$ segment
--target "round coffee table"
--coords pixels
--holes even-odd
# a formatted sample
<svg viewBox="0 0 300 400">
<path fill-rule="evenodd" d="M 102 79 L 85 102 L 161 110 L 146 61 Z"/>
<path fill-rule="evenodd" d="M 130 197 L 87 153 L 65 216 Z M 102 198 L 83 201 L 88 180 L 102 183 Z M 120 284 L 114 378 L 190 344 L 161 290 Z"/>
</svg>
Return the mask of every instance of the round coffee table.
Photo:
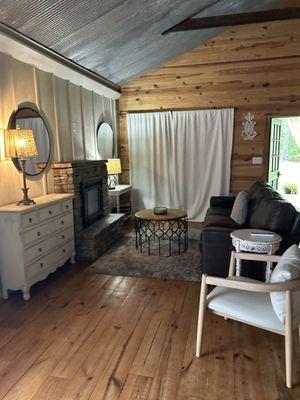
<svg viewBox="0 0 300 400">
<path fill-rule="evenodd" d="M 173 209 L 167 209 L 167 214 L 160 215 L 154 214 L 153 209 L 140 210 L 135 215 L 136 249 L 140 249 L 141 253 L 146 246 L 149 256 L 151 253 L 151 242 L 158 241 L 158 255 L 161 255 L 161 246 L 164 240 L 168 242 L 168 255 L 171 256 L 174 249 L 174 245 L 176 242 L 176 253 L 179 254 L 186 251 L 188 246 L 188 222 L 187 213 L 185 210 Z"/>
<path fill-rule="evenodd" d="M 275 253 L 278 249 L 282 240 L 281 236 L 273 232 L 265 230 L 255 229 L 239 229 L 241 230 L 236 230 L 231 233 L 232 243 L 236 250 L 236 252 L 247 251 L 245 252 L 261 253 L 265 253 L 270 255 Z M 269 282 L 272 270 L 272 263 L 267 261 L 266 274 L 265 282 Z M 241 260 L 237 259 L 236 264 L 236 275 L 240 277 L 241 267 Z"/>
</svg>

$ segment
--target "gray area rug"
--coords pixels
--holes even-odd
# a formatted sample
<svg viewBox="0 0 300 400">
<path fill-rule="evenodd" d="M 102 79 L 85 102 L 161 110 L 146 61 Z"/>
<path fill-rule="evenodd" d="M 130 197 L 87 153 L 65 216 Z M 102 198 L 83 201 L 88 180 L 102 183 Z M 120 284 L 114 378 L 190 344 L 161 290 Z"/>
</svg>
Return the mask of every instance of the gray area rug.
<svg viewBox="0 0 300 400">
<path fill-rule="evenodd" d="M 131 232 L 123 238 L 113 247 L 92 264 L 88 269 L 92 272 L 109 275 L 144 277 L 152 277 L 167 280 L 171 280 L 200 281 L 200 270 L 199 266 L 200 260 L 199 247 L 200 229 L 189 229 L 189 237 L 188 248 L 186 252 L 179 255 L 177 254 L 170 256 L 157 256 L 158 252 L 154 242 L 151 248 L 153 255 L 148 256 L 146 251 L 142 253 L 135 248 L 135 233 Z M 162 254 L 167 254 L 163 249 L 162 247 Z M 167 250 L 167 242 L 165 245 Z"/>
</svg>

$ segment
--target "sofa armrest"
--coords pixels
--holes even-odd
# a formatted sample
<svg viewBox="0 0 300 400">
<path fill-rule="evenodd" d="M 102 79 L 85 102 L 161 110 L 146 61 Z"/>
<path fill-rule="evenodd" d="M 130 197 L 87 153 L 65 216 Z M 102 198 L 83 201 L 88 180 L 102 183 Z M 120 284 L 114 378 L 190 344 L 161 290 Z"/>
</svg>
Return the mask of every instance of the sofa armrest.
<svg viewBox="0 0 300 400">
<path fill-rule="evenodd" d="M 213 207 L 232 208 L 235 200 L 235 196 L 212 196 L 210 199 L 210 206 Z"/>
</svg>

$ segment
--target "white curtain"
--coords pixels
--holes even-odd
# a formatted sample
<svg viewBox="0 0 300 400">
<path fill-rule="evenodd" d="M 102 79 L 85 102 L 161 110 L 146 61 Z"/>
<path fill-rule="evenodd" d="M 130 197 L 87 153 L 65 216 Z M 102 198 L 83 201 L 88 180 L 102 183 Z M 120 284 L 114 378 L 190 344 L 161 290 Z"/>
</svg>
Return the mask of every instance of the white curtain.
<svg viewBox="0 0 300 400">
<path fill-rule="evenodd" d="M 173 127 L 172 134 L 174 151 L 173 164 L 173 168 L 175 176 L 175 204 L 180 208 L 186 209 L 191 220 L 203 221 L 209 204 L 209 200 L 212 195 L 224 195 L 229 193 L 230 187 L 230 176 L 233 130 L 234 109 L 222 109 L 220 110 L 206 110 L 184 111 L 173 112 Z"/>
<path fill-rule="evenodd" d="M 128 127 L 131 182 L 133 189 L 133 209 L 151 208 L 157 205 L 186 209 L 190 220 L 203 221 L 211 195 L 225 195 L 229 193 L 234 113 L 234 109 L 223 109 L 219 110 L 204 110 L 152 113 L 128 114 Z"/>
<path fill-rule="evenodd" d="M 137 210 L 154 207 L 154 205 L 165 205 L 171 208 L 172 190 L 172 184 L 170 166 L 171 142 L 171 112 L 160 112 L 162 113 L 127 114 L 130 161 L 131 182 L 133 186 L 132 195 L 133 210 Z"/>
</svg>

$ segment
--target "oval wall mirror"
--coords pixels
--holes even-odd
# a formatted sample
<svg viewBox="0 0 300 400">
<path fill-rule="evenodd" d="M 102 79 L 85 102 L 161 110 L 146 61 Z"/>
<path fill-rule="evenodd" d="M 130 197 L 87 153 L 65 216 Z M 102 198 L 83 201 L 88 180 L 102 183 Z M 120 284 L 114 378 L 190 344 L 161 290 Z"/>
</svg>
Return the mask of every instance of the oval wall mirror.
<svg viewBox="0 0 300 400">
<path fill-rule="evenodd" d="M 10 129 L 15 129 L 18 127 L 21 129 L 31 129 L 34 135 L 38 156 L 27 158 L 25 169 L 26 175 L 33 176 L 39 175 L 44 171 L 48 164 L 50 159 L 51 149 L 50 131 L 49 124 L 47 124 L 45 119 L 40 113 L 37 108 L 35 108 L 28 106 L 20 106 L 11 116 L 8 127 Z M 18 170 L 21 170 L 19 164 L 18 159 L 14 159 L 13 161 Z"/>
<path fill-rule="evenodd" d="M 101 122 L 103 123 L 100 123 L 97 129 L 97 141 L 98 151 L 100 155 L 101 159 L 109 159 L 113 158 L 114 154 L 114 135 L 113 130 L 110 124 L 106 122 Z"/>
</svg>

